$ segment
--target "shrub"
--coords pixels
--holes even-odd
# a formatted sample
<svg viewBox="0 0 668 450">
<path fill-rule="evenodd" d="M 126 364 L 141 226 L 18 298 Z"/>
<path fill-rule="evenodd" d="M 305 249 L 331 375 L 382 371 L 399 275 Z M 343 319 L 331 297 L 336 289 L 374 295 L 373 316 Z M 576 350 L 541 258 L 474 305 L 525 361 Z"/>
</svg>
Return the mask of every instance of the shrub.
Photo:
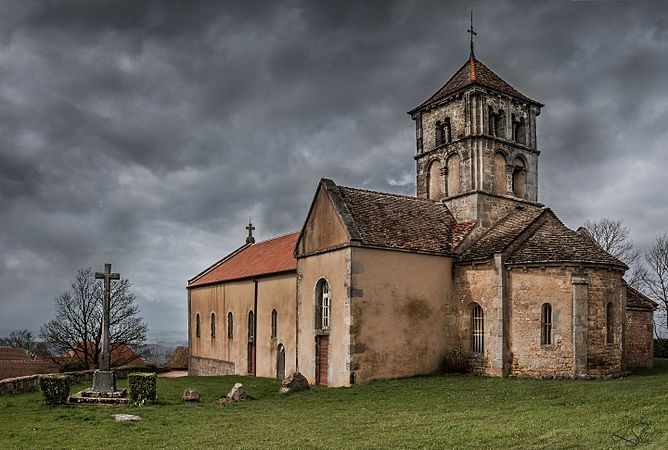
<svg viewBox="0 0 668 450">
<path fill-rule="evenodd" d="M 664 358 L 668 358 L 668 339 L 664 339 L 658 338 L 660 339 L 654 339 L 654 357 Z"/>
<path fill-rule="evenodd" d="M 88 368 L 83 362 L 75 359 L 71 359 L 62 364 L 59 368 L 59 372 L 71 372 L 87 370 Z"/>
<path fill-rule="evenodd" d="M 48 375 L 40 376 L 39 381 L 39 385 L 46 403 L 52 405 L 63 404 L 67 402 L 70 393 L 71 383 L 70 377 L 66 375 L 59 375 Z"/>
<path fill-rule="evenodd" d="M 447 352 L 443 359 L 442 368 L 443 373 L 464 373 L 468 371 L 468 354 L 460 347 L 456 347 L 451 350 Z"/>
<path fill-rule="evenodd" d="M 155 401 L 157 393 L 157 374 L 155 373 L 135 372 L 137 373 L 130 373 L 128 377 L 129 395 L 134 404 L 142 404 L 148 401 Z"/>
</svg>

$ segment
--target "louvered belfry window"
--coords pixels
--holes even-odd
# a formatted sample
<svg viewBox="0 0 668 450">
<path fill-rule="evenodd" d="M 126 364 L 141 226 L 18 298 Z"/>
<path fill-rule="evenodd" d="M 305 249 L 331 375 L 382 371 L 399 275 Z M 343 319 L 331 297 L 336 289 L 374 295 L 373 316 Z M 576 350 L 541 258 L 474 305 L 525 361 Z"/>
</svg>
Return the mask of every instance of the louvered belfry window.
<svg viewBox="0 0 668 450">
<path fill-rule="evenodd" d="M 471 339 L 472 337 L 471 348 L 472 352 L 482 354 L 484 353 L 484 316 L 483 311 L 480 305 L 475 305 L 472 310 L 471 315 Z"/>
<path fill-rule="evenodd" d="M 545 303 L 542 307 L 541 320 L 541 345 L 552 345 L 552 308 L 549 303 Z"/>
</svg>

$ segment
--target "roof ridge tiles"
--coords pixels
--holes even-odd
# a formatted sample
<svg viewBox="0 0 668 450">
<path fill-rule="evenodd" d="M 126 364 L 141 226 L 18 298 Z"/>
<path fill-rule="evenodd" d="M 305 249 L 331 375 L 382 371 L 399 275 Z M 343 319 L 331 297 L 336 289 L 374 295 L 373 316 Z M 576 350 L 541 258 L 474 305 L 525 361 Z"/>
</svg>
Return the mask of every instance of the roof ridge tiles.
<svg viewBox="0 0 668 450">
<path fill-rule="evenodd" d="M 356 191 L 382 195 L 387 196 L 392 196 L 402 198 L 409 200 L 413 200 L 417 201 L 433 203 L 438 204 L 444 204 L 440 201 L 434 200 L 433 199 L 421 198 L 414 196 L 405 194 L 401 194 L 388 192 L 377 191 L 369 189 L 358 188 L 346 186 L 342 186 L 338 185 L 339 188 L 347 189 Z"/>
<path fill-rule="evenodd" d="M 281 234 L 273 236 L 262 241 L 257 242 L 250 244 L 251 247 L 270 242 L 274 240 L 286 237 L 293 234 L 297 234 L 301 232 L 299 230 L 295 230 L 295 231 L 288 232 Z"/>
</svg>

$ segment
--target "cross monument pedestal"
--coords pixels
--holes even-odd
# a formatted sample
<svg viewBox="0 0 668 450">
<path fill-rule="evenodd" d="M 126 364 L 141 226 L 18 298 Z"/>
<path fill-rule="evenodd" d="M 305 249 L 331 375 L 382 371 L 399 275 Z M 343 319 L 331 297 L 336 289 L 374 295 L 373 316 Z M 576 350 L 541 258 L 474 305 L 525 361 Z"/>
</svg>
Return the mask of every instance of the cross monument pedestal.
<svg viewBox="0 0 668 450">
<path fill-rule="evenodd" d="M 92 388 L 81 392 L 70 397 L 70 402 L 77 403 L 127 403 L 126 391 L 116 391 L 116 385 L 115 374 L 110 369 L 109 330 L 111 280 L 120 280 L 120 274 L 111 272 L 111 264 L 105 264 L 105 272 L 95 272 L 95 278 L 104 280 L 103 311 L 101 349 L 99 365 L 99 369 L 94 372 Z"/>
</svg>

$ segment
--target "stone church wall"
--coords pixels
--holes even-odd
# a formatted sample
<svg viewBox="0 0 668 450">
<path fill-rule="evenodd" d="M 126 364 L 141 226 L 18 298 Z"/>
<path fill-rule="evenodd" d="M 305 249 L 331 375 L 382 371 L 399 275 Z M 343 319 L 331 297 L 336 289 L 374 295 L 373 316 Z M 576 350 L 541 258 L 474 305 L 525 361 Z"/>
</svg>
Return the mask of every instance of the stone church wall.
<svg viewBox="0 0 668 450">
<path fill-rule="evenodd" d="M 250 370 L 248 358 L 249 330 L 248 318 L 250 312 L 254 307 L 255 285 L 252 279 L 233 281 L 195 288 L 190 290 L 190 330 L 191 372 L 200 372 L 208 374 L 228 374 L 230 363 L 235 374 L 246 375 Z M 277 349 L 280 343 L 286 348 L 286 374 L 295 369 L 296 355 L 295 317 L 296 311 L 296 273 L 258 278 L 258 300 L 255 360 L 256 364 L 256 376 L 276 377 Z M 271 337 L 271 312 L 273 308 L 277 310 L 278 322 L 276 339 Z M 215 313 L 216 323 L 215 337 L 211 332 L 211 312 Z M 199 312 L 200 318 L 200 336 L 196 337 L 196 317 Z M 229 337 L 228 313 L 232 313 L 232 338 Z"/>
<path fill-rule="evenodd" d="M 573 374 L 573 290 L 571 282 L 571 271 L 561 267 L 550 267 L 545 269 L 530 268 L 526 271 L 517 267 L 507 272 L 510 295 L 510 353 L 511 375 L 520 376 L 570 378 Z M 542 306 L 548 302 L 552 308 L 552 345 L 541 345 L 541 322 Z"/>
<path fill-rule="evenodd" d="M 452 348 L 457 340 L 456 312 L 452 307 L 452 258 L 406 252 L 352 247 L 352 281 L 351 290 L 356 293 L 351 299 L 352 322 L 350 327 L 352 367 L 357 383 L 375 379 L 402 377 L 438 372 L 446 352 Z"/>
<path fill-rule="evenodd" d="M 471 354 L 470 363 L 473 373 L 483 375 L 502 376 L 503 368 L 503 338 L 504 328 L 503 319 L 502 290 L 499 272 L 500 268 L 492 261 L 474 266 L 468 265 L 455 266 L 455 299 L 459 314 L 460 344 L 465 351 L 472 352 L 471 314 L 475 304 L 481 305 L 484 315 L 484 354 Z"/>
<path fill-rule="evenodd" d="M 653 312 L 649 310 L 627 308 L 626 312 L 625 361 L 626 368 L 630 370 L 649 368 L 653 368 Z"/>
<path fill-rule="evenodd" d="M 329 336 L 327 379 L 329 386 L 346 386 L 350 384 L 350 335 L 349 331 L 350 321 L 350 296 L 356 293 L 350 291 L 350 248 L 344 248 L 298 259 L 297 302 L 298 313 L 297 348 L 297 360 L 298 370 L 314 385 L 316 380 L 316 352 L 315 309 L 316 285 L 320 279 L 325 278 L 329 285 L 331 297 L 331 310 Z"/>
</svg>

